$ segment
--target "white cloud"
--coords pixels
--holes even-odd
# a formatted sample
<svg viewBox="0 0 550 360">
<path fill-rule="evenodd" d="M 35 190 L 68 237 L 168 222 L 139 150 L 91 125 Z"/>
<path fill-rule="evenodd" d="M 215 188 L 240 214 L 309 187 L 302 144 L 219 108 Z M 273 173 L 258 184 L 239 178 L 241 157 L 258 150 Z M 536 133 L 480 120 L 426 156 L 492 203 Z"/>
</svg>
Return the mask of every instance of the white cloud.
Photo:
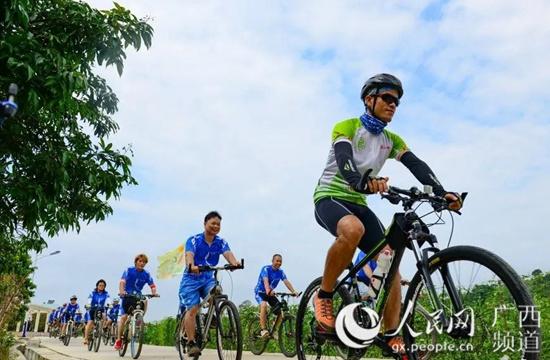
<svg viewBox="0 0 550 360">
<path fill-rule="evenodd" d="M 130 54 L 121 79 L 111 70 L 104 72 L 122 101 L 116 118 L 122 128 L 114 139 L 119 144 L 132 143 L 135 152 L 134 165 L 140 185 L 124 191 L 122 200 L 115 204 L 115 214 L 104 223 L 85 228 L 80 235 L 70 234 L 50 241 L 50 249 L 62 249 L 64 256 L 41 261 L 37 298 L 69 296 L 77 290 L 81 296 L 92 288 L 98 277 L 106 277 L 111 287 L 136 253 L 144 250 L 152 257 L 150 268 L 156 268 L 156 257 L 201 230 L 202 217 L 208 210 L 218 209 L 224 217 L 222 235 L 228 239 L 237 256 L 246 258 L 247 270 L 233 275 L 236 302 L 251 298 L 260 265 L 268 263 L 273 252 L 283 252 L 285 270 L 298 289 L 304 289 L 310 280 L 319 275 L 332 238 L 313 219 L 312 191 L 327 157 L 332 123 L 363 111 L 357 97 L 362 80 L 377 71 L 392 71 L 405 81 L 405 99 L 390 127 L 403 136 L 414 151 L 428 162 L 449 189 L 470 191 L 463 217 L 456 217 L 455 242 L 484 246 L 502 255 L 522 273 L 546 266 L 540 250 L 545 246 L 543 213 L 548 197 L 542 189 L 549 182 L 548 149 L 545 143 L 550 131 L 546 111 L 550 93 L 543 80 L 548 78 L 548 49 L 539 46 L 548 36 L 548 5 L 541 1 L 527 5 L 504 1 L 491 4 L 453 0 L 442 8 L 442 18 L 426 22 L 420 16 L 428 1 L 406 6 L 399 2 L 377 2 L 368 6 L 357 2 L 311 2 L 289 3 L 134 1 L 125 4 L 140 16 L 152 15 L 155 32 L 151 51 Z M 159 318 L 176 312 L 178 279 L 158 284 L 162 297 L 151 309 L 151 318 Z M 416 182 L 400 164 L 389 161 L 385 170 L 395 185 L 407 186 Z M 387 225 L 395 208 L 373 199 L 371 204 Z M 90 1 L 100 7 L 110 6 L 110 2 Z M 444 227 L 437 232 L 444 238 L 450 229 Z M 303 55 L 310 51 L 315 59 Z M 413 268 L 407 263 L 405 273 Z"/>
</svg>

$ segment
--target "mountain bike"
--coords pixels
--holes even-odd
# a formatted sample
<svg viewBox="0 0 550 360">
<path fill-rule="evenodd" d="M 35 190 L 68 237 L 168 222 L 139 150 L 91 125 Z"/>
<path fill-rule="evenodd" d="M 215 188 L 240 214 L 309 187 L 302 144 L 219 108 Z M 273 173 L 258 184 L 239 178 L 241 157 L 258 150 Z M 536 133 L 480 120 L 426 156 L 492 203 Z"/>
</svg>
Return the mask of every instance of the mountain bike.
<svg viewBox="0 0 550 360">
<path fill-rule="evenodd" d="M 197 345 L 202 351 L 206 346 L 210 339 L 210 329 L 216 328 L 216 345 L 218 356 L 220 360 L 241 360 L 242 354 L 242 335 L 240 319 L 238 310 L 234 303 L 223 292 L 218 276 L 219 270 L 228 270 L 230 271 L 244 268 L 244 260 L 241 260 L 241 266 L 235 266 L 228 264 L 219 267 L 205 266 L 198 266 L 199 272 L 214 271 L 215 284 L 209 295 L 199 304 L 200 309 L 207 309 L 205 313 L 198 311 L 196 318 L 196 324 L 195 341 Z M 177 317 L 177 325 L 175 333 L 175 342 L 177 351 L 180 359 L 183 360 L 187 357 L 187 347 L 188 339 L 182 324 L 186 312 L 179 310 Z M 192 357 L 194 360 L 198 359 L 200 355 Z"/>
<path fill-rule="evenodd" d="M 110 338 L 110 344 L 112 347 L 115 343 L 117 335 L 118 327 L 118 322 L 117 320 L 113 320 L 109 328 Z"/>
<path fill-rule="evenodd" d="M 73 316 L 69 314 L 69 319 L 65 327 L 65 332 L 62 336 L 62 341 L 65 346 L 68 346 L 70 342 L 71 337 L 74 335 L 74 323 Z"/>
<path fill-rule="evenodd" d="M 278 340 L 281 351 L 286 357 L 293 357 L 296 355 L 295 316 L 290 313 L 288 305 L 287 298 L 291 296 L 299 297 L 301 293 L 296 295 L 292 293 L 279 293 L 272 294 L 282 299 L 276 307 L 271 307 L 267 315 L 268 335 L 263 337 L 261 335 L 260 316 L 256 315 L 255 319 L 249 322 L 247 332 L 247 337 L 250 350 L 254 355 L 261 355 L 265 350 L 270 339 Z"/>
<path fill-rule="evenodd" d="M 111 339 L 112 340 L 114 336 L 117 333 L 112 331 L 114 328 L 116 332 L 116 328 L 112 327 L 113 323 L 109 327 L 105 326 L 105 322 L 106 323 L 108 319 L 108 315 L 107 315 L 111 306 L 108 304 L 106 307 L 105 311 L 106 315 L 106 319 L 104 320 L 102 325 L 103 329 L 102 334 L 102 338 L 104 345 L 108 345 Z M 114 340 L 113 343 L 114 345 Z"/>
<path fill-rule="evenodd" d="M 90 308 L 87 304 L 85 309 L 90 309 L 90 314 L 93 315 L 93 327 L 92 331 L 88 336 L 88 352 L 94 350 L 94 352 L 98 352 L 101 342 L 102 335 L 103 329 L 102 324 L 104 307 L 94 307 Z"/>
<path fill-rule="evenodd" d="M 59 323 L 57 319 L 52 322 L 48 329 L 49 335 L 50 337 L 57 338 L 59 334 L 60 330 L 59 329 Z"/>
<path fill-rule="evenodd" d="M 18 91 L 18 88 L 16 84 L 10 84 L 8 92 L 8 99 L 4 100 L 5 101 L 0 101 L 0 126 L 1 128 L 5 120 L 12 117 L 16 114 L 18 107 L 15 101 L 15 97 Z"/>
<path fill-rule="evenodd" d="M 144 318 L 145 310 L 145 301 L 150 298 L 159 297 L 158 294 L 127 294 L 121 297 L 129 298 L 133 298 L 137 300 L 135 307 L 130 307 L 129 311 L 129 315 L 124 325 L 121 339 L 122 341 L 122 346 L 119 350 L 119 356 L 123 357 L 127 351 L 128 345 L 130 345 L 131 355 L 133 359 L 137 359 L 140 355 L 142 349 L 145 326 Z"/>
<path fill-rule="evenodd" d="M 540 319 L 526 285 L 513 269 L 500 257 L 482 248 L 470 246 L 454 246 L 440 249 L 435 235 L 430 233 L 429 226 L 441 223 L 441 212 L 449 209 L 445 199 L 413 187 L 409 190 L 392 187 L 381 197 L 395 204 L 401 204 L 404 210 L 395 214 L 393 220 L 384 237 L 357 265 L 350 267 L 344 277 L 335 286 L 333 302 L 336 318 L 336 334 L 324 331 L 317 326 L 311 302 L 321 285 L 321 277 L 314 280 L 305 291 L 298 308 L 297 319 L 297 352 L 299 360 L 322 357 L 340 357 L 346 359 L 360 359 L 371 345 L 375 345 L 396 359 L 418 360 L 420 351 L 431 342 L 434 327 L 438 334 L 438 344 L 447 350 L 432 353 L 434 359 L 510 359 L 539 360 L 540 352 L 536 345 L 540 345 Z M 417 271 L 411 281 L 405 297 L 400 326 L 405 346 L 405 355 L 401 355 L 388 346 L 379 332 L 380 322 L 392 283 L 406 249 L 411 250 L 415 256 Z M 369 310 L 352 303 L 353 299 L 345 285 L 364 265 L 383 249 L 388 243 L 395 252 L 388 272 L 382 279 L 381 289 L 376 299 L 375 310 Z M 503 348 L 495 343 L 498 337 L 512 334 L 521 336 L 521 348 Z M 418 205 L 429 204 L 434 210 L 422 215 L 417 215 Z M 438 214 L 438 221 L 427 225 L 422 219 L 429 214 Z M 453 355 L 452 351 L 461 352 Z"/>
</svg>

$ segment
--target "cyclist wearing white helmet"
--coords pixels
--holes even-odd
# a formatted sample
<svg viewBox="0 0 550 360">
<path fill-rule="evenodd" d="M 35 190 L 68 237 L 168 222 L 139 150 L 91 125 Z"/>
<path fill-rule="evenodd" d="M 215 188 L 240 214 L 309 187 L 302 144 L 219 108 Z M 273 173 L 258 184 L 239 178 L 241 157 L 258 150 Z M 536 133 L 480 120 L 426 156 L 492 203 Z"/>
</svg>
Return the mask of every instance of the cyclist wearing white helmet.
<svg viewBox="0 0 550 360">
<path fill-rule="evenodd" d="M 403 95 L 403 89 L 401 81 L 393 75 L 382 73 L 369 78 L 362 87 L 360 96 L 365 108 L 365 113 L 358 118 L 348 119 L 337 123 L 333 129 L 331 146 L 327 163 L 315 190 L 314 197 L 316 221 L 337 238 L 328 251 L 320 290 L 314 299 L 316 320 L 322 329 L 328 332 L 334 331 L 335 321 L 332 304 L 333 291 L 337 278 L 351 261 L 357 247 L 367 253 L 381 242 L 384 234 L 384 228 L 376 216 L 367 205 L 365 194 L 385 193 L 388 189 L 388 177 L 377 177 L 386 159 L 392 158 L 402 162 L 421 183 L 432 186 L 435 194 L 445 197 L 451 204 L 451 208 L 458 210 L 461 206 L 461 200 L 457 193 L 446 192 L 428 165 L 413 154 L 400 136 L 385 128 L 392 120 Z M 400 289 L 400 277 L 398 273 L 394 280 L 384 313 L 384 328 L 388 334 L 393 333 L 399 324 L 401 294 Z M 396 348 L 404 341 L 399 337 L 388 337 L 387 341 L 392 348 Z"/>
</svg>

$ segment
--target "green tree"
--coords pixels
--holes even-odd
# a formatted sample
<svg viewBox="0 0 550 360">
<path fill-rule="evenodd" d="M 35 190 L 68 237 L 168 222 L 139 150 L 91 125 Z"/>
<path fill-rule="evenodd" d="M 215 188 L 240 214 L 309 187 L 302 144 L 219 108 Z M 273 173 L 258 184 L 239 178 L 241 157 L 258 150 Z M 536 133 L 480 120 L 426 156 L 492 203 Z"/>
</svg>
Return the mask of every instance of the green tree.
<svg viewBox="0 0 550 360">
<path fill-rule="evenodd" d="M 119 197 L 123 186 L 137 183 L 131 173 L 131 149 L 117 149 L 109 141 L 109 136 L 119 129 L 112 116 L 117 110 L 118 99 L 106 82 L 96 71 L 99 66 L 113 65 L 121 75 L 127 48 L 150 47 L 153 30 L 144 19 L 138 19 L 130 11 L 115 3 L 113 9 L 100 11 L 81 1 L 67 0 L 1 0 L 0 7 L 0 97 L 5 98 L 9 83 L 17 83 L 20 89 L 17 99 L 19 111 L 16 117 L 8 120 L 0 130 L 0 247 L 3 251 L 1 272 L 14 272 L 18 256 L 31 250 L 40 251 L 46 246 L 45 236 L 53 237 L 61 231 L 79 230 L 82 223 L 104 220 L 113 211 L 108 200 Z M 32 287 L 26 283 L 22 293 L 28 301 Z M 31 264 L 26 256 L 25 265 L 29 270 Z M 23 271 L 16 271 L 16 275 L 29 276 Z M 4 248 L 11 255 L 4 258 Z"/>
</svg>

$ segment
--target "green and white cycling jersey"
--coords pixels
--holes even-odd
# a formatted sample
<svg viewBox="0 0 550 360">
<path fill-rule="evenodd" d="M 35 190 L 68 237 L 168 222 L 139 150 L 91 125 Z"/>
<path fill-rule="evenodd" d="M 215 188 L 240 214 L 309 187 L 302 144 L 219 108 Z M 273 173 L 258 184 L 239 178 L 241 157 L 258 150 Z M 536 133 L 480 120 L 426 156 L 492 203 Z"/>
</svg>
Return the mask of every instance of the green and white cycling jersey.
<svg viewBox="0 0 550 360">
<path fill-rule="evenodd" d="M 366 196 L 353 190 L 348 183 L 342 176 L 339 171 L 334 152 L 334 144 L 343 141 L 348 142 L 352 145 L 353 153 L 353 159 L 359 172 L 363 175 L 368 169 L 372 169 L 371 176 L 377 176 L 388 157 L 398 160 L 408 150 L 407 146 L 401 137 L 385 129 L 380 135 L 375 135 L 367 131 L 359 118 L 352 118 L 340 122 L 335 125 L 332 134 L 332 145 L 329 154 L 326 166 L 319 181 L 314 193 L 314 203 L 326 197 L 332 197 L 344 200 L 361 205 L 366 205 Z"/>
</svg>

